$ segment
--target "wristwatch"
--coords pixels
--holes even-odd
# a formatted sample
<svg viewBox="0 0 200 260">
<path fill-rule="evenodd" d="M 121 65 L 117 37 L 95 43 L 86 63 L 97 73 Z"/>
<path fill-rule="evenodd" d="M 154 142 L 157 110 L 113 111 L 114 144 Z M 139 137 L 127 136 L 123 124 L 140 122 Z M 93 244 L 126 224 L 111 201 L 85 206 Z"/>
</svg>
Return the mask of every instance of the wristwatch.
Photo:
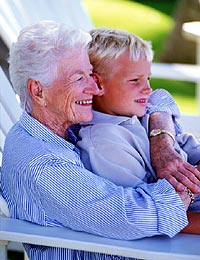
<svg viewBox="0 0 200 260">
<path fill-rule="evenodd" d="M 175 138 L 173 134 L 170 132 L 166 130 L 160 129 L 154 129 L 150 131 L 149 136 L 152 137 L 162 134 L 168 134 L 173 140 L 175 143 Z"/>
</svg>

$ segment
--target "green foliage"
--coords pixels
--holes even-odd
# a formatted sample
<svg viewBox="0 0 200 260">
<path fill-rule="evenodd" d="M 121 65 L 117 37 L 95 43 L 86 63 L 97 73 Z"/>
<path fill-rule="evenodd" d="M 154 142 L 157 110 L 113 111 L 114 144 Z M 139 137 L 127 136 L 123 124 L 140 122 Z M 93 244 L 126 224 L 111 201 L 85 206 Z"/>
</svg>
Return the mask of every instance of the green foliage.
<svg viewBox="0 0 200 260">
<path fill-rule="evenodd" d="M 151 41 L 155 54 L 154 61 L 159 61 L 159 57 L 163 50 L 166 38 L 173 28 L 174 23 L 173 16 L 177 2 L 176 0 L 140 0 L 136 1 L 130 0 L 85 0 L 84 3 L 93 21 L 95 27 L 106 26 L 112 28 L 116 28 L 123 29 L 136 34 L 143 38 L 143 39 Z M 152 79 L 151 83 L 154 89 L 163 87 L 168 90 L 174 97 L 180 108 L 181 112 L 188 113 L 197 113 L 197 108 L 195 96 L 195 83 L 156 79 Z"/>
<path fill-rule="evenodd" d="M 197 103 L 197 99 L 195 96 L 195 89 L 196 91 L 195 83 L 189 82 L 172 80 L 158 79 L 151 79 L 150 83 L 153 89 L 162 88 L 167 90 L 171 93 L 178 104 L 181 112 L 187 114 L 197 114 L 198 107 Z"/>
<path fill-rule="evenodd" d="M 151 7 L 169 16 L 170 16 L 174 13 L 176 6 L 178 0 L 135 0 L 130 0 L 128 1 L 134 2 L 138 2 L 138 3 L 146 5 Z"/>
<path fill-rule="evenodd" d="M 90 14 L 94 24 L 96 27 L 105 26 L 112 28 L 124 29 L 128 31 L 136 34 L 143 38 L 152 42 L 153 48 L 155 51 L 155 61 L 157 61 L 159 56 L 162 51 L 164 41 L 169 32 L 170 32 L 174 22 L 172 18 L 168 15 L 158 9 L 156 9 L 154 5 L 150 6 L 135 1 L 121 0 L 86 0 L 85 2 Z"/>
</svg>

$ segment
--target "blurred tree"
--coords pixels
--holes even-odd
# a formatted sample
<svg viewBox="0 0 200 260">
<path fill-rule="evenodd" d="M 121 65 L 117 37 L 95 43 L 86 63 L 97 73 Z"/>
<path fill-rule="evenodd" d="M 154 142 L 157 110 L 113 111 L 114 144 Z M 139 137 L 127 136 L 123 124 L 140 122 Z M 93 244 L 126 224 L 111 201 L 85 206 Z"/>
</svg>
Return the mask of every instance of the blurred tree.
<svg viewBox="0 0 200 260">
<path fill-rule="evenodd" d="M 190 63 L 195 64 L 196 62 L 196 43 L 188 40 L 182 35 L 182 24 L 185 22 L 196 21 L 200 21 L 200 0 L 178 0 L 177 5 L 174 16 L 175 22 L 174 28 L 169 36 L 166 41 L 164 49 L 160 58 L 161 63 L 162 62 L 177 63 Z"/>
</svg>

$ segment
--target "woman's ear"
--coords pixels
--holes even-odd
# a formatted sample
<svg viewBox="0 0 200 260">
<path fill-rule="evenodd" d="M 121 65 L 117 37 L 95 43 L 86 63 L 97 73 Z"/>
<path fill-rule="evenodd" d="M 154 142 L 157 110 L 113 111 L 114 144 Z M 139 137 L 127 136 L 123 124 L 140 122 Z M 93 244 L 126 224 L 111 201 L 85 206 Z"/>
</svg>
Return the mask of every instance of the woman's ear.
<svg viewBox="0 0 200 260">
<path fill-rule="evenodd" d="M 99 94 L 97 95 L 103 95 L 104 93 L 104 88 L 102 83 L 102 79 L 101 75 L 97 74 L 99 73 L 94 72 L 93 74 L 93 78 L 97 85 L 99 90 Z"/>
<path fill-rule="evenodd" d="M 29 94 L 31 97 L 34 103 L 35 101 L 36 103 L 41 105 L 45 105 L 45 101 L 43 95 L 43 88 L 39 81 L 31 79 L 28 79 L 27 87 L 28 89 Z"/>
</svg>

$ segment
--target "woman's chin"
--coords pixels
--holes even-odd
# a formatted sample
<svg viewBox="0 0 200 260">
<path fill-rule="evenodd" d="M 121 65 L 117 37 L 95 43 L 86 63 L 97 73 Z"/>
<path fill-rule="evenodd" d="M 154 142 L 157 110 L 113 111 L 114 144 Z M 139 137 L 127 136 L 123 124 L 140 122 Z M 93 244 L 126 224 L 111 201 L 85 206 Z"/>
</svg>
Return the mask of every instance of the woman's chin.
<svg viewBox="0 0 200 260">
<path fill-rule="evenodd" d="M 87 122 L 91 121 L 93 117 L 93 113 L 91 111 L 91 114 L 86 116 L 82 118 L 81 122 Z"/>
</svg>

